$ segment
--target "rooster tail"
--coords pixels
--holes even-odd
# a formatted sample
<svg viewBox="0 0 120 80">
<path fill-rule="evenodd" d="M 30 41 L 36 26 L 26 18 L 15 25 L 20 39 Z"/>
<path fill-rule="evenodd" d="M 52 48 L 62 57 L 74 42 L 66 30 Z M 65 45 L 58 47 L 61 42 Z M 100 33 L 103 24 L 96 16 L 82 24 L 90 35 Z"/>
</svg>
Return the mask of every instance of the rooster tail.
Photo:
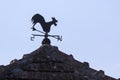
<svg viewBox="0 0 120 80">
<path fill-rule="evenodd" d="M 44 17 L 39 14 L 35 14 L 32 18 L 31 20 L 33 24 L 33 25 L 37 23 L 38 23 L 42 24 L 45 23 Z"/>
</svg>

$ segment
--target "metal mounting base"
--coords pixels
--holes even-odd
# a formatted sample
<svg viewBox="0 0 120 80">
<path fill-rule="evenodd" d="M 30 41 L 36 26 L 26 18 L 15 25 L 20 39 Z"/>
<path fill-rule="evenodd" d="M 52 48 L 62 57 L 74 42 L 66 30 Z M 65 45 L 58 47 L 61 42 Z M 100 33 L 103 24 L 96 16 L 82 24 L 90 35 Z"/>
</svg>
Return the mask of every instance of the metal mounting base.
<svg viewBox="0 0 120 80">
<path fill-rule="evenodd" d="M 42 42 L 42 46 L 44 44 L 51 44 L 51 43 L 50 39 L 46 38 L 44 38 Z"/>
</svg>

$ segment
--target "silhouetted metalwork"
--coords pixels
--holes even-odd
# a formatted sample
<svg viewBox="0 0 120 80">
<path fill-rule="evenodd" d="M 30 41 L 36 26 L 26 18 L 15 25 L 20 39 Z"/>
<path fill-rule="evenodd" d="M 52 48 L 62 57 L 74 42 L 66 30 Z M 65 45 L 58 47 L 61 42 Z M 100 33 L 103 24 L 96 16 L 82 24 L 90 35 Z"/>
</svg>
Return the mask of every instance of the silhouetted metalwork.
<svg viewBox="0 0 120 80">
<path fill-rule="evenodd" d="M 45 21 L 44 17 L 39 14 L 35 14 L 32 18 L 31 21 L 33 22 L 33 26 L 32 29 L 35 30 L 36 30 L 34 26 L 35 26 L 36 23 L 40 23 L 43 30 L 43 31 L 47 33 L 50 32 L 51 25 L 55 24 L 53 25 L 57 26 L 56 22 L 57 23 L 58 22 L 53 16 L 52 21 L 48 22 L 45 22 Z"/>
<path fill-rule="evenodd" d="M 48 37 L 52 37 L 60 41 L 62 41 L 62 36 L 56 35 L 50 35 L 48 34 L 50 31 L 52 25 L 57 26 L 56 22 L 57 24 L 58 21 L 53 17 L 52 16 L 52 21 L 46 22 L 43 16 L 39 14 L 35 14 L 32 18 L 31 20 L 33 24 L 32 29 L 34 31 L 36 31 L 41 33 L 44 35 L 35 34 L 31 34 L 34 36 L 32 37 L 31 38 L 32 41 L 35 37 L 36 36 L 41 36 L 45 37 L 42 42 L 42 44 L 50 44 L 51 42 Z M 42 28 L 44 32 L 41 31 L 35 28 L 35 25 L 38 23 L 40 23 Z"/>
</svg>

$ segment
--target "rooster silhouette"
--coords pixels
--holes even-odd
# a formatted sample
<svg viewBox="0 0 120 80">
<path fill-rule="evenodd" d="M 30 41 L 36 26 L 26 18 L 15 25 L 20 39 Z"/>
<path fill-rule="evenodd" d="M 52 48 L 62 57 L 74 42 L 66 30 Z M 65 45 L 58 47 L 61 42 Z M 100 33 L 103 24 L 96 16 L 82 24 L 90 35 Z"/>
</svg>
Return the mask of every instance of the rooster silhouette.
<svg viewBox="0 0 120 80">
<path fill-rule="evenodd" d="M 51 25 L 53 25 L 53 23 L 56 27 L 58 25 L 55 23 L 59 22 L 53 17 L 52 16 L 52 21 L 48 22 L 45 22 L 45 20 L 43 16 L 39 14 L 35 14 L 32 18 L 31 20 L 33 24 L 32 29 L 33 31 L 36 30 L 34 26 L 38 23 L 40 23 L 42 28 L 44 32 L 49 33 L 50 31 Z"/>
</svg>

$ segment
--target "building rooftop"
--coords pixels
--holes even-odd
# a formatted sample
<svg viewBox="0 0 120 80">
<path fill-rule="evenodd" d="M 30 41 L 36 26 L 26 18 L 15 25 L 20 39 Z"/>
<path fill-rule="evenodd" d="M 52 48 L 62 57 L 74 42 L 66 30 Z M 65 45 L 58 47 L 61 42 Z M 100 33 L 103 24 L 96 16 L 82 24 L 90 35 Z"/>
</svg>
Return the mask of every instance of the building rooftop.
<svg viewBox="0 0 120 80">
<path fill-rule="evenodd" d="M 58 47 L 50 45 L 45 44 L 41 46 L 41 47 L 34 51 L 28 54 L 23 55 L 22 59 L 19 60 L 15 59 L 11 61 L 9 65 L 6 66 L 2 65 L 0 67 L 0 80 L 118 80 L 114 78 L 113 78 L 109 76 L 105 75 L 104 71 L 100 70 L 101 71 L 98 71 L 89 67 L 89 63 L 87 62 L 81 62 L 74 59 L 72 55 L 68 55 L 58 49 Z"/>
</svg>

